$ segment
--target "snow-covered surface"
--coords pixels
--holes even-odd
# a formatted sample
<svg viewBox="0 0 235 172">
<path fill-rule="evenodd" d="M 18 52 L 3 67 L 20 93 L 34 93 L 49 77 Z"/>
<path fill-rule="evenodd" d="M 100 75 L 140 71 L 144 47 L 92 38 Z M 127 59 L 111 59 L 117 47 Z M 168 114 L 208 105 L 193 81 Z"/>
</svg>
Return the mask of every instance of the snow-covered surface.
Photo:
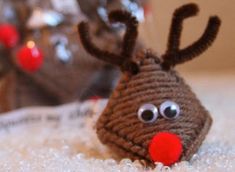
<svg viewBox="0 0 235 172">
<path fill-rule="evenodd" d="M 190 162 L 181 162 L 170 168 L 157 164 L 156 169 L 145 169 L 137 162 L 132 162 L 127 159 L 119 161 L 114 161 L 114 155 L 110 152 L 100 143 L 95 134 L 94 125 L 106 102 L 105 100 L 99 101 L 91 101 L 84 104 L 74 103 L 54 108 L 48 108 L 44 107 L 23 109 L 5 114 L 0 117 L 0 171 L 20 171 L 24 172 L 31 171 L 52 171 L 57 172 L 64 171 L 93 172 L 118 172 L 169 171 L 186 172 L 190 171 L 207 172 L 207 171 L 216 172 L 226 171 L 230 172 L 235 171 L 235 120 L 234 116 L 235 96 L 235 75 L 218 75 L 196 76 L 186 75 L 187 80 L 193 88 L 204 104 L 210 111 L 214 120 L 213 126 L 207 138 L 201 147 L 198 153 L 194 156 Z"/>
</svg>

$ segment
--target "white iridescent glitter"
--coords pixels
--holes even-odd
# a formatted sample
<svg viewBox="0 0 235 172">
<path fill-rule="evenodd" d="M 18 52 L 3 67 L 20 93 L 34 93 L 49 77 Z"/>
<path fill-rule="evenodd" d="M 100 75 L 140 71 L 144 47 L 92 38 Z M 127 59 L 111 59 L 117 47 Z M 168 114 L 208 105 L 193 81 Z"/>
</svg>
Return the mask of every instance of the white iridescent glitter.
<svg viewBox="0 0 235 172">
<path fill-rule="evenodd" d="M 133 162 L 127 159 L 119 161 L 114 160 L 115 156 L 103 145 L 99 141 L 95 132 L 95 123 L 106 102 L 102 101 L 92 102 L 88 102 L 82 105 L 75 103 L 56 108 L 34 108 L 12 112 L 0 117 L 0 171 L 11 171 L 30 172 L 34 171 L 41 172 L 47 171 L 52 172 L 58 172 L 63 171 L 70 172 L 142 172 L 146 171 L 151 172 L 189 172 L 193 171 L 200 172 L 230 172 L 235 171 L 235 139 L 234 132 L 235 130 L 233 108 L 229 102 L 234 102 L 235 93 L 226 94 L 227 97 L 222 97 L 219 94 L 220 87 L 218 82 L 216 88 L 196 89 L 202 101 L 208 106 L 213 116 L 214 122 L 212 129 L 200 149 L 189 162 L 181 162 L 170 168 L 164 166 L 160 163 L 156 163 L 156 169 L 143 168 L 138 161 Z M 228 99 L 227 103 L 219 103 L 217 97 L 224 100 Z M 205 85 L 207 80 L 202 80 Z M 232 87 L 225 89 L 230 91 Z M 223 105 L 223 108 L 217 104 Z M 213 94 L 214 90 L 217 94 Z M 207 97 L 203 97 L 207 93 Z"/>
</svg>

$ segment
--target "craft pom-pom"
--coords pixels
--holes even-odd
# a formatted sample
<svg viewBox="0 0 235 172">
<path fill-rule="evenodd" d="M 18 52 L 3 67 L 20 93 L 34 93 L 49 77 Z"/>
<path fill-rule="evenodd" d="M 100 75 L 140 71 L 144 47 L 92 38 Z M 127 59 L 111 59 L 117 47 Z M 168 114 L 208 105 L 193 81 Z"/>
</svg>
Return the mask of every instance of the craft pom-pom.
<svg viewBox="0 0 235 172">
<path fill-rule="evenodd" d="M 182 146 L 181 139 L 175 134 L 168 132 L 162 132 L 158 133 L 154 136 L 149 145 L 149 154 L 153 162 L 160 162 L 167 166 L 171 165 L 179 160 L 180 157 L 182 152 Z"/>
</svg>

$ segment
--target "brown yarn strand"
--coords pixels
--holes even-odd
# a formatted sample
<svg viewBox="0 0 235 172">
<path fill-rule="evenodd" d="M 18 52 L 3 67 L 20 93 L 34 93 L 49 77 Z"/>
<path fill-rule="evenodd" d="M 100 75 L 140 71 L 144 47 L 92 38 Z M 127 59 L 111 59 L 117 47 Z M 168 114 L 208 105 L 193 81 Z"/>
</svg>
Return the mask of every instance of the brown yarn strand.
<svg viewBox="0 0 235 172">
<path fill-rule="evenodd" d="M 100 49 L 94 45 L 89 34 L 89 27 L 87 23 L 83 22 L 81 22 L 78 26 L 78 33 L 79 31 L 81 41 L 83 45 L 87 52 L 88 52 L 93 56 L 99 59 L 118 66 L 124 71 L 129 71 L 133 74 L 135 74 L 138 72 L 138 68 L 137 64 L 132 61 L 131 60 L 132 55 L 135 47 L 136 40 L 138 33 L 137 29 L 138 23 L 135 17 L 132 16 L 129 12 L 121 10 L 115 10 L 109 14 L 109 18 L 110 22 L 117 22 L 124 23 L 126 26 L 126 32 L 123 39 L 122 51 L 121 51 L 120 55 L 119 55 L 106 51 Z"/>
<path fill-rule="evenodd" d="M 164 61 L 162 65 L 165 69 L 169 69 L 169 68 L 174 66 L 177 64 L 183 63 L 192 59 L 198 56 L 208 49 L 211 46 L 215 39 L 218 33 L 221 22 L 219 18 L 216 16 L 212 16 L 209 20 L 206 28 L 202 36 L 195 42 L 189 46 L 181 50 L 180 49 L 179 50 L 181 33 L 183 28 L 183 20 L 188 17 L 194 16 L 198 13 L 198 9 L 197 5 L 193 4 L 189 4 L 183 6 L 175 11 L 174 16 L 172 22 L 171 29 L 168 42 L 168 48 L 165 55 L 163 55 L 163 57 Z"/>
</svg>

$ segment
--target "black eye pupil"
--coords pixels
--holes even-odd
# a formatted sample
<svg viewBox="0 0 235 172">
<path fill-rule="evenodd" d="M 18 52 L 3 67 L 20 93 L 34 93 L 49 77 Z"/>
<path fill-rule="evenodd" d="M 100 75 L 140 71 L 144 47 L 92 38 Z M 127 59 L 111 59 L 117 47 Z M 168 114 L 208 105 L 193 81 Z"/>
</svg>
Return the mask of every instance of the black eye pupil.
<svg viewBox="0 0 235 172">
<path fill-rule="evenodd" d="M 168 107 L 164 110 L 164 114 L 169 118 L 173 118 L 177 115 L 177 111 L 175 107 L 174 106 L 170 106 Z"/>
<path fill-rule="evenodd" d="M 154 115 L 152 111 L 150 110 L 146 110 L 142 112 L 141 116 L 144 121 L 149 121 L 153 119 Z"/>
</svg>

